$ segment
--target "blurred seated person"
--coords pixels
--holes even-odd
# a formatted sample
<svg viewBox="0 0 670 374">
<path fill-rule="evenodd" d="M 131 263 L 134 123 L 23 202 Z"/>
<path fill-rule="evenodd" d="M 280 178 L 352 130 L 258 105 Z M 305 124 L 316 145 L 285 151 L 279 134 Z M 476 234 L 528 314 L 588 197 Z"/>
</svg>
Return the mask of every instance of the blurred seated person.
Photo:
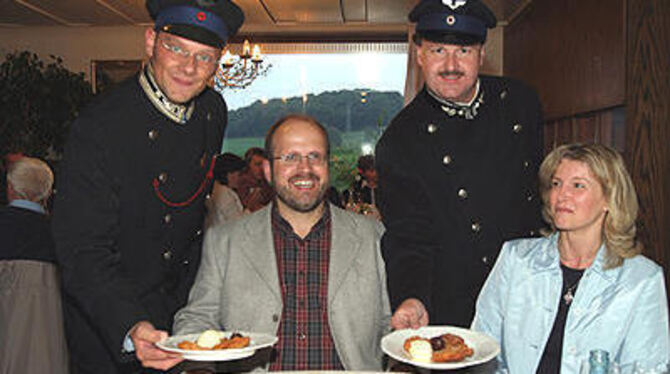
<svg viewBox="0 0 670 374">
<path fill-rule="evenodd" d="M 246 170 L 241 177 L 240 185 L 237 190 L 239 196 L 242 202 L 243 207 L 252 212 L 257 210 L 265 206 L 271 201 L 274 196 L 274 191 L 265 179 L 263 175 L 263 163 L 267 158 L 264 150 L 257 147 L 251 147 L 245 153 Z"/>
<path fill-rule="evenodd" d="M 578 373 L 582 362 L 587 361 L 591 350 L 602 349 L 608 352 L 610 360 L 617 362 L 623 373 L 631 372 L 635 361 L 648 365 L 666 364 L 670 358 L 670 330 L 663 269 L 641 254 L 642 247 L 636 239 L 637 198 L 634 186 L 619 153 L 605 146 L 573 144 L 559 146 L 544 159 L 539 172 L 544 217 L 554 232 L 543 238 L 523 239 L 506 242 L 478 298 L 472 328 L 490 335 L 501 344 L 500 365 L 511 373 Z"/>
<path fill-rule="evenodd" d="M 243 215 L 244 211 L 240 198 L 235 190 L 239 187 L 241 175 L 246 165 L 243 159 L 238 156 L 231 153 L 226 153 L 217 156 L 214 168 L 214 176 L 215 180 L 210 199 L 206 200 L 207 214 L 206 227 L 217 224 L 223 224 Z"/>
<path fill-rule="evenodd" d="M 358 175 L 351 187 L 343 192 L 343 199 L 347 209 L 360 213 L 380 218 L 376 203 L 376 196 L 378 184 L 378 175 L 375 166 L 374 155 L 364 155 L 359 157 L 357 164 Z"/>
<path fill-rule="evenodd" d="M 329 144 L 326 129 L 312 117 L 301 115 L 290 115 L 281 119 L 271 127 L 266 138 L 267 154 L 271 156 L 264 164 L 264 174 L 276 189 L 276 197 L 269 206 L 222 226 L 213 226 L 206 234 L 201 263 L 187 305 L 175 315 L 173 330 L 175 335 L 200 333 L 208 329 L 255 332 L 276 335 L 279 339 L 273 349 L 263 349 L 246 359 L 223 363 L 218 369 L 227 373 L 262 369 L 292 371 L 300 370 L 325 371 L 331 370 L 382 371 L 381 337 L 390 330 L 390 307 L 387 294 L 385 269 L 380 250 L 380 238 L 384 229 L 380 222 L 338 208 L 328 203 L 326 193 L 329 186 Z M 191 370 L 197 363 L 187 362 Z"/>
<path fill-rule="evenodd" d="M 0 348 L 0 373 L 68 373 L 68 361 L 62 314 L 60 285 L 50 224 L 45 208 L 52 191 L 54 176 L 48 165 L 39 159 L 22 157 L 15 161 L 10 161 L 7 172 L 7 198 L 9 205 L 0 209 L 0 294 L 0 340 L 3 344 Z"/>
</svg>

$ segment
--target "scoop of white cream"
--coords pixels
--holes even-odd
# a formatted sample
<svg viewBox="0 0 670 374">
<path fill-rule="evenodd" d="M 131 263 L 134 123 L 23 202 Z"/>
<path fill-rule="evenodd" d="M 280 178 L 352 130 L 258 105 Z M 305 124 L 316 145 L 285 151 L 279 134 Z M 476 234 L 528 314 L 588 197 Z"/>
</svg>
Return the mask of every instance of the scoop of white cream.
<svg viewBox="0 0 670 374">
<path fill-rule="evenodd" d="M 425 340 L 415 340 L 410 343 L 409 351 L 410 357 L 411 355 L 412 360 L 419 362 L 425 362 L 427 363 L 432 361 L 432 352 L 433 354 L 431 343 Z"/>
<path fill-rule="evenodd" d="M 196 344 L 201 347 L 210 349 L 217 345 L 224 336 L 223 332 L 215 330 L 206 330 L 197 338 Z"/>
</svg>

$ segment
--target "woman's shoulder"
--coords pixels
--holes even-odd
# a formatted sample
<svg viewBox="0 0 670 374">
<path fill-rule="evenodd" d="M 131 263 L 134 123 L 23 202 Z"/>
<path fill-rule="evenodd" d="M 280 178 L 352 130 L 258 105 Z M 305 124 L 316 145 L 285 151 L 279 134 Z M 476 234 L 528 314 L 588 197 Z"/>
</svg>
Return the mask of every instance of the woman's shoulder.
<svg viewBox="0 0 670 374">
<path fill-rule="evenodd" d="M 621 267 L 621 277 L 626 277 L 626 284 L 635 284 L 648 281 L 651 279 L 656 278 L 663 279 L 663 271 L 662 267 L 643 255 L 638 255 L 631 258 L 625 259 Z"/>
<path fill-rule="evenodd" d="M 521 258 L 546 253 L 554 244 L 555 239 L 553 235 L 548 237 L 528 238 L 523 238 L 511 240 L 504 243 L 502 252 L 512 256 Z"/>
</svg>

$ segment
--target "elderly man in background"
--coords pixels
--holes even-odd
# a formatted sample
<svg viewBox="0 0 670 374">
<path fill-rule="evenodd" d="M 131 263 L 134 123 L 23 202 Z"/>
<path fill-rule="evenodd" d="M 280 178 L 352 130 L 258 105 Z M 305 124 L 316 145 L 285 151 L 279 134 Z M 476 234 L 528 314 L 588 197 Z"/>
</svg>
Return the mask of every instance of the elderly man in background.
<svg viewBox="0 0 670 374">
<path fill-rule="evenodd" d="M 327 133 L 323 126 L 310 117 L 290 114 L 272 126 L 266 138 L 266 148 L 269 159 L 264 165 L 265 176 L 274 186 L 277 196 L 273 203 L 257 212 L 223 226 L 214 227 L 207 233 L 201 265 L 187 305 L 175 317 L 174 331 L 178 334 L 200 333 L 208 329 L 257 332 L 277 335 L 279 339 L 274 354 L 269 350 L 258 352 L 251 358 L 227 367 L 223 371 L 246 371 L 258 367 L 273 370 L 342 370 L 379 371 L 383 368 L 380 340 L 389 327 L 390 312 L 387 295 L 384 266 L 378 243 L 383 229 L 378 221 L 348 212 L 327 203 L 325 198 L 329 183 L 329 146 Z"/>
<path fill-rule="evenodd" d="M 0 342 L 0 373 L 16 373 L 33 374 L 52 373 L 57 374 L 68 373 L 67 351 L 63 326 L 60 285 L 50 224 L 45 207 L 51 194 L 54 177 L 47 163 L 35 158 L 23 157 L 9 164 L 7 176 L 7 197 L 9 205 L 0 209 L 0 276 Z"/>
<path fill-rule="evenodd" d="M 150 373 L 140 366 L 133 351 L 140 346 L 153 347 L 153 337 L 146 334 L 152 323 L 165 330 L 170 327 L 174 313 L 184 305 L 198 265 L 201 248 L 205 198 L 211 187 L 213 156 L 219 153 L 227 120 L 227 108 L 221 96 L 206 86 L 217 69 L 222 48 L 241 26 L 244 16 L 239 7 L 227 0 L 148 0 L 146 6 L 156 25 L 145 32 L 145 49 L 149 59 L 142 71 L 105 94 L 83 111 L 73 124 L 60 173 L 53 220 L 57 254 L 63 271 L 67 333 L 73 372 L 78 373 Z M 148 349 L 143 359 L 164 358 L 164 352 Z"/>
<path fill-rule="evenodd" d="M 410 21 L 416 22 L 416 32 L 413 38 L 425 85 L 409 105 L 400 112 L 387 128 L 376 148 L 376 164 L 379 174 L 379 207 L 387 230 L 381 242 L 388 272 L 390 297 L 394 308 L 393 327 L 416 327 L 430 323 L 469 326 L 474 314 L 476 298 L 505 240 L 530 235 L 542 225 L 536 189 L 536 177 L 542 154 L 542 123 L 540 103 L 534 91 L 519 81 L 501 77 L 479 75 L 485 56 L 484 47 L 488 28 L 496 27 L 496 17 L 480 0 L 422 0 L 409 15 Z"/>
</svg>

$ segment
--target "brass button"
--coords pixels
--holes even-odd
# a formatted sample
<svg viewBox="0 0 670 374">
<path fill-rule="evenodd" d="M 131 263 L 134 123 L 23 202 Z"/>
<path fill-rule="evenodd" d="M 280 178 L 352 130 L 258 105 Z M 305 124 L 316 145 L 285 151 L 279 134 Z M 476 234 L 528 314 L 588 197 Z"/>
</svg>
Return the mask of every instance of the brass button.
<svg viewBox="0 0 670 374">
<path fill-rule="evenodd" d="M 182 265 L 187 266 L 191 263 L 190 262 L 189 260 L 183 260 L 182 263 Z"/>
<path fill-rule="evenodd" d="M 159 174 L 158 179 L 161 183 L 166 183 L 168 179 L 168 174 L 165 172 L 163 172 Z"/>
<path fill-rule="evenodd" d="M 504 90 L 500 93 L 500 97 L 503 101 L 505 99 L 507 95 L 507 92 L 508 91 Z"/>
<path fill-rule="evenodd" d="M 159 131 L 154 129 L 153 129 L 149 131 L 148 134 L 149 139 L 153 141 L 157 139 L 159 135 Z"/>
<path fill-rule="evenodd" d="M 451 156 L 449 155 L 445 155 L 442 161 L 444 165 L 450 165 L 453 160 Z"/>
<path fill-rule="evenodd" d="M 211 121 L 212 116 L 211 112 L 208 112 L 206 117 L 207 119 L 207 121 Z"/>
<path fill-rule="evenodd" d="M 521 132 L 522 128 L 523 128 L 522 125 L 517 123 L 517 124 L 514 125 L 513 128 L 514 133 L 518 133 Z"/>
<path fill-rule="evenodd" d="M 211 198 L 211 194 L 206 194 L 205 197 L 205 199 L 209 200 Z"/>
<path fill-rule="evenodd" d="M 489 263 L 489 259 L 488 256 L 483 256 L 482 259 L 481 259 L 484 264 L 488 264 Z"/>
<path fill-rule="evenodd" d="M 458 196 L 462 199 L 467 199 L 468 195 L 468 191 L 462 188 L 458 190 Z"/>
<path fill-rule="evenodd" d="M 203 232 L 200 228 L 199 230 L 197 230 L 195 234 L 197 236 L 195 237 L 199 237 L 202 236 Z"/>
<path fill-rule="evenodd" d="M 169 261 L 172 259 L 173 254 L 171 250 L 165 250 L 162 255 L 164 260 Z"/>
<path fill-rule="evenodd" d="M 431 134 L 435 133 L 437 130 L 437 126 L 433 124 L 429 124 L 427 127 L 427 131 Z"/>
<path fill-rule="evenodd" d="M 526 160 L 523 163 L 523 167 L 526 168 L 528 168 L 530 165 L 530 161 Z"/>
<path fill-rule="evenodd" d="M 534 199 L 534 195 L 531 193 L 529 193 L 526 198 L 527 201 L 529 202 L 533 200 Z"/>
<path fill-rule="evenodd" d="M 169 224 L 170 223 L 172 218 L 170 214 L 166 214 L 163 218 L 163 220 L 165 224 Z"/>
<path fill-rule="evenodd" d="M 471 230 L 476 233 L 480 232 L 481 230 L 481 224 L 478 222 L 473 222 L 471 225 Z"/>
</svg>

